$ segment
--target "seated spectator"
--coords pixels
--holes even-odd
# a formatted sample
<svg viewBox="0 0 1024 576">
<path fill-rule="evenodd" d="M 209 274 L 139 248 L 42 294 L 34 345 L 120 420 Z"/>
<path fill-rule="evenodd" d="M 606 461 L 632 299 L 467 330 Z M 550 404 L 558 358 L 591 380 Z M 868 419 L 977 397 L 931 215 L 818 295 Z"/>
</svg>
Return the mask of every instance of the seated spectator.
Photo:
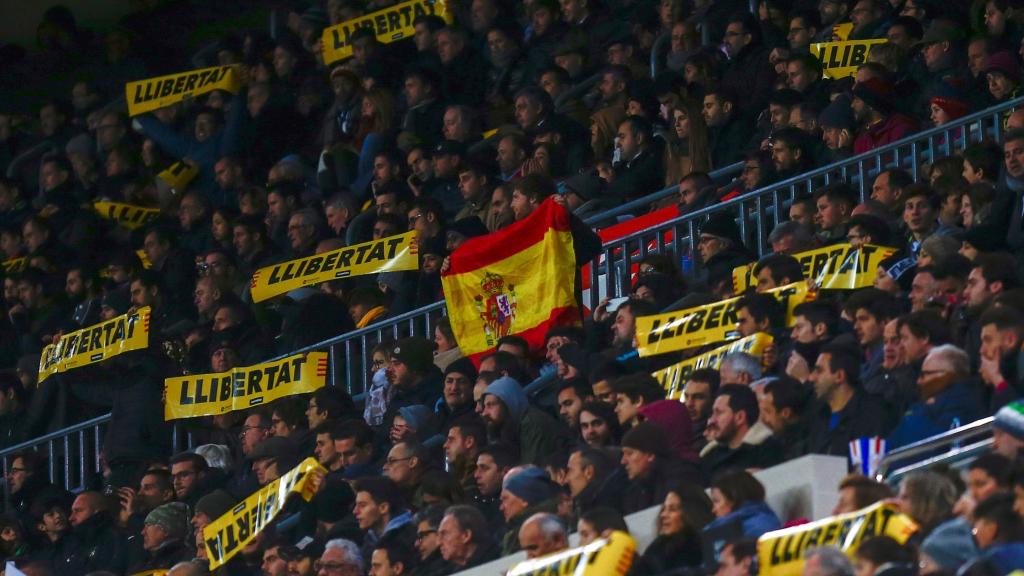
<svg viewBox="0 0 1024 576">
<path fill-rule="evenodd" d="M 457 570 L 469 569 L 494 559 L 499 555 L 500 551 L 490 536 L 485 519 L 479 510 L 471 506 L 462 505 L 450 507 L 446 511 L 438 532 L 441 553 L 444 560 Z"/>
<path fill-rule="evenodd" d="M 665 446 L 663 429 L 653 423 L 643 422 L 632 429 L 623 436 L 621 461 L 629 481 L 629 487 L 623 502 L 623 511 L 627 514 L 647 508 L 664 499 L 670 481 L 680 481 L 698 484 L 702 478 L 697 465 L 691 461 L 684 461 L 677 458 Z"/>
<path fill-rule="evenodd" d="M 747 386 L 738 384 L 725 384 L 719 388 L 713 404 L 711 416 L 708 421 L 706 435 L 711 442 L 701 451 L 701 468 L 705 479 L 713 478 L 721 471 L 731 468 L 763 468 L 776 464 L 781 456 L 781 449 L 775 440 L 769 437 L 753 438 L 751 432 L 759 417 L 756 394 Z"/>
<path fill-rule="evenodd" d="M 700 534 L 702 529 L 712 521 L 711 502 L 699 487 L 691 485 L 677 485 L 670 489 L 663 502 L 656 523 L 657 535 L 638 560 L 642 569 L 651 573 L 660 573 L 677 566 L 700 567 L 703 562 Z"/>
<path fill-rule="evenodd" d="M 521 526 L 518 534 L 520 549 L 525 551 L 528 559 L 534 559 L 568 549 L 568 533 L 562 520 L 555 514 L 543 512 L 539 512 L 528 518 Z"/>
</svg>

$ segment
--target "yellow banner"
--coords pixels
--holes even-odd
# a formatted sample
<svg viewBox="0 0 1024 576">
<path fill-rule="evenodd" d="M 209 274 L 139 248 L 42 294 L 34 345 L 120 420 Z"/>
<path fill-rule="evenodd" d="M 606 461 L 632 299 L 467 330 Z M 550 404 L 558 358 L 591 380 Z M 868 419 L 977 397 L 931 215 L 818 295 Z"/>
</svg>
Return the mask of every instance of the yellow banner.
<svg viewBox="0 0 1024 576">
<path fill-rule="evenodd" d="M 517 563 L 506 576 L 537 576 L 562 575 L 585 576 L 625 576 L 631 568 L 636 552 L 636 542 L 628 533 L 614 530 L 608 537 L 596 540 L 587 545 L 569 549 L 542 557 Z"/>
<path fill-rule="evenodd" d="M 310 352 L 275 361 L 237 368 L 221 373 L 193 375 L 165 379 L 165 420 L 170 420 L 220 414 L 266 404 L 283 397 L 314 391 L 325 386 L 328 366 L 328 356 L 326 352 Z"/>
<path fill-rule="evenodd" d="M 322 480 L 327 471 L 314 458 L 308 457 L 297 466 L 252 494 L 232 509 L 209 524 L 203 530 L 203 537 L 206 543 L 210 571 L 214 570 L 227 562 L 239 552 L 274 519 L 284 506 L 290 494 L 296 493 L 308 502 L 317 491 Z"/>
<path fill-rule="evenodd" d="M 368 28 L 374 32 L 378 41 L 385 44 L 413 37 L 415 30 L 412 22 L 419 16 L 427 16 L 431 15 L 440 17 L 450 24 L 453 22 L 452 14 L 448 12 L 446 0 L 411 0 L 343 22 L 325 29 L 322 36 L 323 58 L 325 64 L 352 57 L 351 36 L 358 28 Z"/>
<path fill-rule="evenodd" d="M 133 230 L 138 228 L 157 218 L 160 213 L 159 209 L 144 207 L 130 204 L 115 202 L 97 201 L 93 203 L 93 207 L 97 214 L 106 219 L 113 221 L 126 228 Z"/>
<path fill-rule="evenodd" d="M 875 536 L 890 536 L 902 545 L 918 528 L 911 518 L 899 512 L 895 505 L 880 502 L 873 505 L 851 513 L 826 518 L 818 521 L 764 534 L 758 539 L 759 576 L 800 576 L 804 566 L 804 554 L 810 548 L 827 545 L 835 545 L 852 558 L 858 547 L 865 539 Z"/>
<path fill-rule="evenodd" d="M 198 166 L 197 166 L 179 159 L 156 176 L 171 188 L 178 191 L 184 190 L 187 186 L 198 173 Z"/>
<path fill-rule="evenodd" d="M 251 294 L 254 302 L 260 302 L 299 288 L 341 278 L 386 272 L 418 269 L 418 252 L 415 230 L 398 235 L 354 245 L 313 256 L 288 261 L 259 269 L 253 275 L 251 283 Z"/>
<path fill-rule="evenodd" d="M 138 249 L 140 250 L 136 250 L 136 254 L 140 261 L 144 269 L 151 269 L 153 264 L 149 261 L 148 257 L 143 249 Z"/>
<path fill-rule="evenodd" d="M 152 570 L 136 573 L 130 576 L 162 576 L 168 573 L 170 571 L 161 569 Z"/>
<path fill-rule="evenodd" d="M 43 349 L 40 360 L 38 382 L 42 382 L 51 375 L 87 365 L 95 364 L 128 351 L 143 349 L 149 346 L 150 318 L 151 308 L 145 307 L 132 313 L 128 313 L 76 331 L 64 334 L 56 344 L 50 344 Z"/>
<path fill-rule="evenodd" d="M 683 388 L 693 371 L 706 368 L 717 369 L 725 355 L 736 352 L 745 352 L 759 357 L 768 346 L 773 343 L 773 337 L 765 333 L 757 333 L 727 344 L 700 355 L 688 359 L 652 373 L 653 377 L 658 380 L 667 392 L 667 397 L 671 399 L 679 398 Z"/>
<path fill-rule="evenodd" d="M 22 272 L 26 268 L 27 262 L 27 257 L 18 257 L 3 261 L 1 265 L 4 273 L 7 274 L 13 274 Z"/>
<path fill-rule="evenodd" d="M 135 116 L 174 104 L 189 96 L 193 97 L 217 90 L 223 90 L 235 93 L 240 89 L 240 83 L 233 66 L 218 66 L 125 83 L 125 95 L 130 116 Z"/>
<path fill-rule="evenodd" d="M 865 245 L 859 251 L 848 244 L 836 244 L 825 247 L 798 253 L 793 255 L 801 264 L 804 276 L 819 289 L 838 290 L 846 289 L 851 290 L 872 286 L 877 273 L 877 267 L 882 261 L 896 252 L 896 248 L 871 245 Z M 756 285 L 753 273 L 756 263 L 751 263 L 734 268 L 732 273 L 734 293 L 739 294 Z"/>
<path fill-rule="evenodd" d="M 875 45 L 887 43 L 888 39 L 853 40 L 835 42 L 815 43 L 810 45 L 810 52 L 821 61 L 823 69 L 823 77 L 833 79 L 839 79 L 852 76 L 856 73 L 858 67 L 866 63 L 871 49 Z"/>
<path fill-rule="evenodd" d="M 833 38 L 842 41 L 846 41 L 849 37 L 849 35 L 852 31 L 855 25 L 851 22 L 847 22 L 832 26 Z"/>
<path fill-rule="evenodd" d="M 735 297 L 714 303 L 687 309 L 636 318 L 636 332 L 639 356 L 645 357 L 733 339 L 739 336 L 737 329 L 737 305 L 742 297 Z M 806 280 L 765 291 L 782 303 L 786 311 L 786 325 L 791 327 L 793 320 L 793 310 L 797 305 L 814 298 Z"/>
</svg>

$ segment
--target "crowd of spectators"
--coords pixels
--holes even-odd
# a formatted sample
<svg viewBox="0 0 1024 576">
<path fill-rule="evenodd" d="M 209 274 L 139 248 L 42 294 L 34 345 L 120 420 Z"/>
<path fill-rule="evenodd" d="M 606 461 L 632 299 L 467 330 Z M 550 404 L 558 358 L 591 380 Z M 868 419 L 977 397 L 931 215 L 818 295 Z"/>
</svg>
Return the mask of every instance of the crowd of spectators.
<svg viewBox="0 0 1024 576">
<path fill-rule="evenodd" d="M 554 327 L 540 352 L 510 335 L 477 364 L 462 356 L 448 321 L 439 318 L 431 338 L 404 334 L 331 366 L 336 376 L 358 373 L 373 383 L 357 403 L 342 384 L 253 409 L 183 422 L 194 449 L 173 454 L 161 396 L 164 378 L 247 366 L 444 299 L 439 278 L 446 258 L 466 240 L 504 229 L 550 198 L 571 209 L 578 265 L 595 257 L 597 237 L 580 219 L 676 185 L 679 193 L 663 202 L 685 214 L 1015 98 L 1020 85 L 1024 6 L 1014 0 L 937 3 L 923 0 L 760 0 L 751 14 L 746 0 L 560 0 L 448 2 L 451 19 L 418 15 L 411 40 L 383 43 L 366 27 L 350 34 L 352 57 L 325 66 L 321 39 L 324 28 L 395 4 L 394 0 L 287 2 L 273 34 L 238 29 L 191 55 L 175 44 L 204 12 L 185 0 L 152 4 L 100 38 L 79 26 L 67 8 L 50 8 L 39 27 L 37 52 L 3 49 L 5 93 L 37 72 L 50 96 L 30 110 L 0 100 L 0 260 L 4 261 L 0 355 L 0 446 L 10 446 L 110 410 L 101 452 L 102 473 L 74 496 L 49 482 L 45 455 L 27 450 L 9 460 L 0 553 L 27 574 L 207 573 L 202 528 L 312 455 L 329 471 L 311 502 L 291 501 L 218 575 L 449 574 L 522 550 L 532 559 L 565 548 L 572 530 L 586 542 L 625 528 L 624 515 L 660 505 L 655 541 L 640 554 L 631 573 L 751 574 L 758 535 L 783 526 L 751 472 L 810 453 L 848 457 L 850 440 L 884 437 L 890 450 L 996 413 L 994 449 L 964 472 L 930 471 L 905 478 L 897 492 L 858 475 L 843 480 L 837 514 L 889 498 L 922 527 L 907 545 L 883 538 L 865 541 L 854 559 L 858 576 L 899 566 L 922 573 L 1005 574 L 1024 567 L 1024 477 L 1016 462 L 1024 439 L 1022 348 L 1024 337 L 1024 168 L 1024 110 L 1006 113 L 1000 141 L 965 142 L 961 131 L 947 133 L 959 155 L 932 159 L 920 176 L 893 167 L 873 176 L 866 198 L 841 182 L 793 198 L 768 240 L 773 252 L 756 263 L 754 288 L 737 304 L 738 334 L 770 333 L 775 341 L 760 358 L 738 352 L 685 378 L 683 403 L 671 397 L 651 373 L 704 349 L 637 358 L 635 318 L 734 297 L 732 269 L 756 260 L 732 215 L 719 212 L 699 224 L 694 275 L 683 275 L 679 259 L 663 254 L 644 257 L 623 301 L 603 301 L 580 327 Z M 333 280 L 261 303 L 252 302 L 249 278 L 260 267 L 409 231 L 418 231 L 420 270 Z M 766 290 L 805 278 L 795 253 L 842 242 L 893 247 L 870 289 L 822 292 L 793 311 L 793 324 Z M 152 308 L 151 346 L 37 381 L 40 351 L 63 334 L 145 306 Z M 239 93 L 217 91 L 130 118 L 120 95 L 125 82 L 202 66 L 236 65 Z M 833 26 L 852 22 L 851 39 L 885 38 L 850 78 L 827 80 L 809 44 L 833 40 Z M 100 216 L 91 203 L 103 200 L 159 209 L 159 217 L 134 230 Z M 855 570 L 840 552 L 822 547 L 807 558 L 807 573 L 850 576 Z M 189 182 L 170 184 L 158 175 L 179 159 L 197 170 Z M 723 186 L 708 174 L 742 160 L 742 174 Z M 245 9 L 223 2 L 228 25 Z"/>
</svg>

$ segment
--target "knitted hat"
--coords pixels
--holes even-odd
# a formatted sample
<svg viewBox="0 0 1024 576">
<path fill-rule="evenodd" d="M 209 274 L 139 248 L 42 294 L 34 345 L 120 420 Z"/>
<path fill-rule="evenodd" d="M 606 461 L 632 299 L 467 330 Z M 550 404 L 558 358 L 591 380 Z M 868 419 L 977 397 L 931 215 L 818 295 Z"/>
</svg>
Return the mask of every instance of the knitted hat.
<svg viewBox="0 0 1024 576">
<path fill-rule="evenodd" d="M 569 342 L 558 348 L 557 353 L 564 363 L 575 368 L 581 374 L 588 374 L 587 354 L 578 343 Z"/>
<path fill-rule="evenodd" d="M 1024 440 L 1024 401 L 1016 401 L 1002 407 L 996 414 L 994 420 L 994 426 L 1020 440 Z"/>
<path fill-rule="evenodd" d="M 591 200 L 599 197 L 603 195 L 604 185 L 604 181 L 599 175 L 596 170 L 591 169 L 567 178 L 564 183 L 566 189 L 572 192 L 584 200 Z"/>
<path fill-rule="evenodd" d="M 189 510 L 186 504 L 179 502 L 169 502 L 158 507 L 148 514 L 145 520 L 145 525 L 156 525 L 163 529 L 167 534 L 169 539 L 184 539 L 188 534 L 190 527 Z"/>
<path fill-rule="evenodd" d="M 712 215 L 700 228 L 700 234 L 713 236 L 731 241 L 735 244 L 742 244 L 741 235 L 739 228 L 731 214 L 722 212 Z"/>
<path fill-rule="evenodd" d="M 995 72 L 1000 73 L 1016 83 L 1020 82 L 1021 76 L 1020 67 L 1017 59 L 1015 55 L 1008 51 L 999 51 L 989 56 L 987 66 L 984 72 L 987 74 Z"/>
<path fill-rule="evenodd" d="M 195 509 L 196 514 L 203 514 L 212 520 L 215 520 L 233 508 L 237 502 L 229 493 L 221 489 L 217 489 L 203 496 L 196 502 Z"/>
<path fill-rule="evenodd" d="M 323 488 L 314 497 L 312 502 L 316 520 L 332 523 L 338 522 L 350 515 L 355 501 L 355 495 L 351 487 L 347 482 L 338 480 L 330 480 L 325 483 Z"/>
<path fill-rule="evenodd" d="M 971 527 L 964 519 L 956 519 L 944 523 L 935 528 L 922 544 L 921 552 L 928 555 L 942 568 L 954 573 L 960 566 L 977 556 L 978 552 L 972 536 Z"/>
<path fill-rule="evenodd" d="M 884 114 L 891 112 L 894 108 L 894 93 L 892 85 L 888 82 L 879 78 L 870 78 L 862 82 L 858 83 L 853 90 L 854 97 L 859 99 L 878 112 Z"/>
<path fill-rule="evenodd" d="M 101 307 L 108 307 L 112 309 L 119 315 L 126 313 L 131 305 L 131 300 L 127 287 L 119 287 L 107 291 L 101 301 Z"/>
<path fill-rule="evenodd" d="M 482 221 L 477 216 L 471 216 L 457 220 L 449 226 L 448 231 L 457 233 L 467 238 L 469 238 L 486 235 L 490 232 Z"/>
<path fill-rule="evenodd" d="M 827 106 L 821 113 L 819 117 L 819 125 L 823 128 L 844 129 L 852 131 L 855 126 L 855 120 L 850 103 L 849 97 L 845 95 L 840 95 Z"/>
<path fill-rule="evenodd" d="M 545 470 L 537 467 L 529 467 L 516 472 L 504 480 L 503 489 L 532 505 L 542 502 L 552 497 L 557 492 L 557 487 Z"/>
<path fill-rule="evenodd" d="M 425 338 L 419 337 L 401 338 L 392 350 L 391 355 L 393 360 L 406 364 L 410 371 L 417 373 L 422 374 L 429 372 L 433 362 L 433 343 Z"/>
<path fill-rule="evenodd" d="M 623 448 L 630 448 L 658 456 L 668 456 L 668 448 L 664 432 L 660 427 L 653 423 L 649 422 L 642 422 L 629 430 L 624 436 L 621 444 Z"/>
<path fill-rule="evenodd" d="M 993 226 L 984 223 L 967 229 L 962 235 L 961 240 L 969 244 L 981 252 L 994 252 L 1006 250 L 1007 246 L 1005 241 L 1006 234 L 1002 233 Z"/>
<path fill-rule="evenodd" d="M 406 422 L 409 428 L 414 430 L 418 439 L 423 440 L 432 436 L 437 433 L 438 427 L 438 423 L 436 418 L 432 411 L 426 405 L 412 405 L 399 408 L 398 413 Z"/>
<path fill-rule="evenodd" d="M 421 242 L 420 251 L 421 254 L 430 254 L 443 257 L 447 255 L 444 235 L 439 234 L 433 237 L 427 238 Z"/>
<path fill-rule="evenodd" d="M 463 357 L 457 359 L 448 365 L 444 372 L 445 377 L 446 376 L 453 373 L 461 374 L 471 381 L 475 382 L 478 376 L 478 372 L 472 361 L 468 358 Z"/>
<path fill-rule="evenodd" d="M 491 394 L 499 398 L 505 405 L 512 419 L 518 421 L 524 416 L 529 406 L 527 395 L 519 383 L 515 380 L 506 376 L 497 379 L 485 388 L 485 395 Z"/>
<path fill-rule="evenodd" d="M 967 115 L 970 110 L 970 106 L 967 96 L 961 88 L 947 81 L 945 82 L 940 82 L 933 91 L 930 103 L 937 106 L 945 112 L 951 120 Z"/>
<path fill-rule="evenodd" d="M 916 269 L 916 259 L 912 257 L 905 257 L 900 254 L 896 254 L 885 259 L 880 262 L 879 266 L 883 268 L 887 274 L 899 285 L 901 290 L 906 291 L 910 290 Z"/>
</svg>

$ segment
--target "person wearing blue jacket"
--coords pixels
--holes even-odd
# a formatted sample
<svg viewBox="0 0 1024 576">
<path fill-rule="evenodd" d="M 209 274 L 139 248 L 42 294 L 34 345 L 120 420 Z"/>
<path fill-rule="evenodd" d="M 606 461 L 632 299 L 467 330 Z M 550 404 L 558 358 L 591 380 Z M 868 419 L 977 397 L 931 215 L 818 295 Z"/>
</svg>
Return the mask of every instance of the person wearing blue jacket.
<svg viewBox="0 0 1024 576">
<path fill-rule="evenodd" d="M 712 503 L 712 512 L 716 518 L 702 529 L 702 537 L 706 550 L 712 552 L 716 562 L 726 543 L 742 538 L 757 538 L 766 533 L 781 528 L 782 524 L 777 515 L 765 502 L 765 488 L 753 475 L 743 469 L 730 469 L 716 475 L 712 480 L 710 486 L 710 496 Z M 706 563 L 712 559 L 705 558 Z"/>
<path fill-rule="evenodd" d="M 980 394 L 982 384 L 970 376 L 970 363 L 968 355 L 962 349 L 947 344 L 933 348 L 925 358 L 918 381 L 919 400 L 911 405 L 887 440 L 887 449 L 892 450 L 935 435 L 983 417 L 985 413 Z"/>
<path fill-rule="evenodd" d="M 1024 568 L 1024 520 L 1013 509 L 1015 496 L 1010 493 L 999 493 L 989 497 L 978 504 L 974 512 L 973 533 L 981 553 L 978 558 L 962 567 L 957 574 L 979 573 L 971 569 L 978 563 L 985 563 L 991 570 L 987 573 L 995 573 L 1005 575 Z"/>
<path fill-rule="evenodd" d="M 238 154 L 241 129 L 247 115 L 244 98 L 237 94 L 228 102 L 226 114 L 214 108 L 206 107 L 199 108 L 194 115 L 192 134 L 183 134 L 159 120 L 152 114 L 143 115 L 136 118 L 146 136 L 151 139 L 167 154 L 195 165 L 200 169 L 194 184 L 207 195 L 213 205 L 217 207 L 228 205 L 228 198 L 217 198 L 217 188 L 214 177 L 214 166 L 222 157 Z"/>
</svg>

